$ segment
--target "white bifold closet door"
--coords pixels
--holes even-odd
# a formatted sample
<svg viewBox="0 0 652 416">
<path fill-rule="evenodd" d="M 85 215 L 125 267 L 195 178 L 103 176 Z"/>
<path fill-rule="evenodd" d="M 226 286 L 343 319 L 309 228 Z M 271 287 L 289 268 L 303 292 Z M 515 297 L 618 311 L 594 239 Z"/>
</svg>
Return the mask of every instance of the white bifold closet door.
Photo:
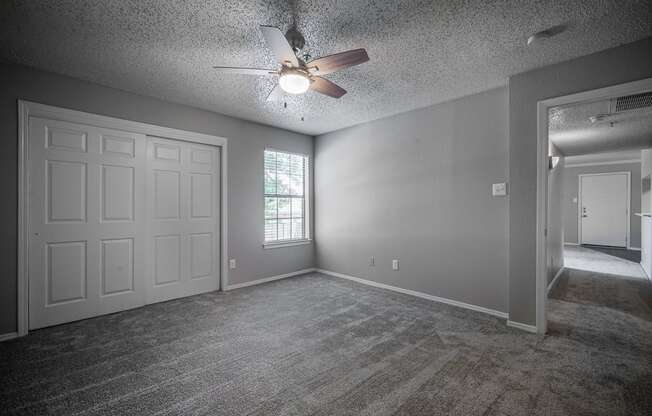
<svg viewBox="0 0 652 416">
<path fill-rule="evenodd" d="M 29 328 L 33 329 L 131 308 L 144 304 L 145 286 L 142 277 L 145 271 L 145 200 L 142 196 L 145 190 L 145 137 L 141 135 L 52 120 L 30 118 L 29 126 L 30 188 L 29 307 Z"/>
<path fill-rule="evenodd" d="M 219 287 L 219 148 L 179 141 L 150 138 L 140 134 L 66 122 L 31 117 L 29 121 L 29 205 L 30 209 L 28 266 L 29 282 L 29 329 L 35 329 L 128 309 L 159 301 L 215 290 Z"/>
<path fill-rule="evenodd" d="M 147 195 L 149 211 L 147 269 L 148 283 L 147 302 L 156 302 L 218 289 L 219 283 L 219 203 L 219 148 L 185 142 L 150 137 L 147 144 L 148 164 L 148 178 Z"/>
</svg>

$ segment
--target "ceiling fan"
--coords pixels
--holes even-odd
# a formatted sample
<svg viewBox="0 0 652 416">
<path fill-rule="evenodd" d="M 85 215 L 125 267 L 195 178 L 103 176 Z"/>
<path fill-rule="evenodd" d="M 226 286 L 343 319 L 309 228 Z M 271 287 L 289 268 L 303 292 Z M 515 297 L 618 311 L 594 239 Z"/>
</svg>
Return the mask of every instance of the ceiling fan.
<svg viewBox="0 0 652 416">
<path fill-rule="evenodd" d="M 273 51 L 280 65 L 279 69 L 267 69 L 234 67 L 214 66 L 213 68 L 225 73 L 243 74 L 259 76 L 278 75 L 278 83 L 267 96 L 266 101 L 274 101 L 280 97 L 281 90 L 291 94 L 303 94 L 309 89 L 334 98 L 341 98 L 347 91 L 322 76 L 352 66 L 367 62 L 369 58 L 365 49 L 356 49 L 322 57 L 307 62 L 296 56 L 305 45 L 305 40 L 299 31 L 293 27 L 284 35 L 278 27 L 268 26 L 259 26 L 269 48 Z"/>
</svg>

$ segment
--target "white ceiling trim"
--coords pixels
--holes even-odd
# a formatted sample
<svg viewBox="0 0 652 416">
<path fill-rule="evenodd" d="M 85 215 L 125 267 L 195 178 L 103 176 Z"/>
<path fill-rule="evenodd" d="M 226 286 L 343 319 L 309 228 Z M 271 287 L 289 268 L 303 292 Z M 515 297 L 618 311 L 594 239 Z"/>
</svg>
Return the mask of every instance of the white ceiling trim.
<svg viewBox="0 0 652 416">
<path fill-rule="evenodd" d="M 629 164 L 631 163 L 638 164 L 642 163 L 640 159 L 628 159 L 624 160 L 607 161 L 601 162 L 589 162 L 585 163 L 567 164 L 564 165 L 565 168 L 576 167 L 591 166 L 608 165 Z"/>
</svg>

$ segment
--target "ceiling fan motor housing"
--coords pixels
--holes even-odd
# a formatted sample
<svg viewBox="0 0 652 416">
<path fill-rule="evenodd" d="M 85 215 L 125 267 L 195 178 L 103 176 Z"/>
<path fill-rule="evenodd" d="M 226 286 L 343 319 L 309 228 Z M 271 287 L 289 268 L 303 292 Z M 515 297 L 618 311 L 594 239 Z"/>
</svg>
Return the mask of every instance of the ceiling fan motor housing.
<svg viewBox="0 0 652 416">
<path fill-rule="evenodd" d="M 295 52 L 299 52 L 304 47 L 305 43 L 305 39 L 301 33 L 295 28 L 297 27 L 292 27 L 286 32 L 285 36 L 288 42 L 292 48 Z"/>
</svg>

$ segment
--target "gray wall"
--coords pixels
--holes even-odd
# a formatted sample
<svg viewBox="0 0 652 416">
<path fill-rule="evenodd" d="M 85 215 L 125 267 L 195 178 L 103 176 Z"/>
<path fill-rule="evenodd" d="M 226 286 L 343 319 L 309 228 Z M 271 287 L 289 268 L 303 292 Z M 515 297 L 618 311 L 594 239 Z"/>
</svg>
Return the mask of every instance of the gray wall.
<svg viewBox="0 0 652 416">
<path fill-rule="evenodd" d="M 560 157 L 559 162 L 555 168 L 549 171 L 548 178 L 548 222 L 547 255 L 548 259 L 547 264 L 547 280 L 548 284 L 552 281 L 557 273 L 563 266 L 563 244 L 564 238 L 562 196 L 564 179 L 566 174 L 564 157 Z"/>
<path fill-rule="evenodd" d="M 652 37 L 644 40 L 558 64 L 509 77 L 509 169 L 511 181 L 509 232 L 509 312 L 511 320 L 535 326 L 536 286 L 536 198 L 537 114 L 537 102 L 541 100 L 652 77 Z"/>
<path fill-rule="evenodd" d="M 3 272 L 0 281 L 0 334 L 16 331 L 17 226 L 17 100 L 21 99 L 114 117 L 220 136 L 228 138 L 228 169 L 229 257 L 237 259 L 238 269 L 230 271 L 230 283 L 234 284 L 312 267 L 314 263 L 314 246 L 307 245 L 263 251 L 263 209 L 262 186 L 263 149 L 268 145 L 278 149 L 313 154 L 313 137 L 303 135 L 261 125 L 202 110 L 108 88 L 67 77 L 19 66 L 0 64 L 0 129 L 1 178 L 4 191 L 0 210 L 3 220 L 0 224 L 2 234 L 0 268 Z"/>
<path fill-rule="evenodd" d="M 507 91 L 501 88 L 426 108 L 367 123 L 317 137 L 315 147 L 315 166 L 317 266 L 324 269 L 501 311 L 507 311 L 507 198 L 491 196 L 491 185 L 495 182 L 506 182 L 508 174 Z M 391 259 L 400 259 L 400 271 L 391 270 Z M 375 256 L 376 266 L 369 267 L 370 256 Z"/>
<path fill-rule="evenodd" d="M 641 163 L 625 163 L 627 164 L 584 166 L 578 167 L 566 166 L 563 188 L 562 200 L 564 213 L 564 230 L 565 242 L 570 243 L 578 243 L 578 203 L 573 203 L 573 198 L 578 198 L 579 178 L 580 174 L 602 173 L 615 172 L 631 172 L 631 192 L 630 245 L 633 247 L 640 248 L 641 238 L 641 223 L 640 218 L 633 213 L 640 212 L 641 206 Z"/>
</svg>

